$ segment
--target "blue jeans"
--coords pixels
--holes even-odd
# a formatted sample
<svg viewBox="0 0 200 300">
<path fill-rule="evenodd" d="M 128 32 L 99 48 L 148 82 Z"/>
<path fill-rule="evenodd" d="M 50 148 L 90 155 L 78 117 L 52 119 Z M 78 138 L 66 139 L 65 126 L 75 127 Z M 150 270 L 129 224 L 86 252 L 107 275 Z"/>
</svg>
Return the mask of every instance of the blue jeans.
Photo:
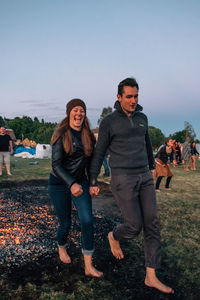
<svg viewBox="0 0 200 300">
<path fill-rule="evenodd" d="M 109 176 L 110 175 L 110 171 L 108 163 L 108 159 L 107 161 L 108 157 L 108 155 L 107 153 L 104 157 L 103 163 L 104 171 L 105 176 Z"/>
<path fill-rule="evenodd" d="M 72 200 L 77 210 L 81 226 L 81 233 L 82 253 L 88 255 L 92 255 L 94 250 L 93 243 L 93 223 L 92 206 L 92 202 L 91 197 L 89 193 L 89 189 L 87 180 L 83 180 L 83 181 L 79 183 L 82 187 L 83 191 L 82 195 L 77 197 L 73 196 L 68 188 L 64 185 L 49 185 L 48 189 L 50 197 L 54 207 L 55 213 L 57 215 L 59 222 L 59 226 L 57 232 L 57 238 L 58 246 L 62 248 L 66 248 L 68 236 L 71 225 L 71 216 Z"/>
</svg>

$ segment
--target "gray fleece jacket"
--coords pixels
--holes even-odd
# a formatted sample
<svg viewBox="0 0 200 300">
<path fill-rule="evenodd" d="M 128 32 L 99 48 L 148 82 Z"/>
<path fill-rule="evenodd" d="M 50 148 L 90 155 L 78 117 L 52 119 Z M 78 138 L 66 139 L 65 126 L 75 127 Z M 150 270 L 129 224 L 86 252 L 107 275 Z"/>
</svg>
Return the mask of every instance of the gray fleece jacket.
<svg viewBox="0 0 200 300">
<path fill-rule="evenodd" d="M 105 117 L 101 122 L 99 129 L 98 141 L 94 152 L 90 167 L 90 177 L 91 185 L 96 185 L 96 180 L 100 170 L 106 150 L 108 149 L 110 156 L 109 164 L 113 175 L 122 174 L 136 174 L 136 175 L 147 172 L 150 169 L 154 169 L 154 161 L 152 148 L 148 132 L 148 121 L 146 115 L 141 112 L 143 108 L 138 104 L 135 110 L 129 118 L 122 109 L 119 101 L 115 101 L 115 111 Z"/>
</svg>

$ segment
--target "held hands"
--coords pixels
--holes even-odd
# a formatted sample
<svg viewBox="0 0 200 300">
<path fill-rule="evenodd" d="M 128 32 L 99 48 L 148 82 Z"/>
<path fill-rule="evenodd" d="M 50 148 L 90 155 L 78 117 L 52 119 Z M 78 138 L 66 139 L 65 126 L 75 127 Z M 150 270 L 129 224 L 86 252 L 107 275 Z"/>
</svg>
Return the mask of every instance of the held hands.
<svg viewBox="0 0 200 300">
<path fill-rule="evenodd" d="M 72 195 L 77 197 L 81 195 L 83 192 L 82 186 L 77 183 L 75 183 L 71 186 L 70 190 L 72 194 Z"/>
<path fill-rule="evenodd" d="M 90 186 L 89 191 L 90 191 L 90 195 L 93 196 L 97 196 L 99 192 L 99 190 L 100 190 L 98 186 Z"/>
</svg>

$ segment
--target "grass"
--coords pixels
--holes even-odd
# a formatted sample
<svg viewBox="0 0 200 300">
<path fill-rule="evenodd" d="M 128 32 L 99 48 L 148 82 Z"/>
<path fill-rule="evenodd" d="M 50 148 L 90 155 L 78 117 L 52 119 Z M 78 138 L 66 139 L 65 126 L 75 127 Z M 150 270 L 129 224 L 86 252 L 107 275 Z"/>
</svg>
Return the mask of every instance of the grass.
<svg viewBox="0 0 200 300">
<path fill-rule="evenodd" d="M 18 182 L 26 180 L 46 180 L 48 179 L 51 168 L 51 160 L 47 158 L 43 159 L 27 159 L 11 156 L 11 170 L 12 176 L 8 176 L 5 169 L 4 168 L 3 173 L 0 179 L 2 181 L 7 181 L 14 182 L 12 181 Z"/>
<path fill-rule="evenodd" d="M 161 192 L 157 194 L 158 207 L 161 224 L 162 254 L 162 264 L 158 274 L 161 279 L 175 289 L 175 296 L 164 295 L 156 291 L 144 287 L 143 281 L 145 276 L 143 248 L 143 235 L 141 234 L 138 239 L 123 243 L 123 247 L 125 254 L 125 258 L 122 262 L 117 262 L 110 253 L 109 247 L 106 239 L 106 235 L 110 225 L 105 224 L 103 231 L 105 235 L 104 241 L 97 248 L 94 256 L 94 260 L 98 268 L 104 271 L 104 275 L 103 279 L 86 278 L 83 273 L 83 264 L 80 252 L 74 249 L 73 257 L 74 255 L 73 263 L 69 268 L 59 263 L 57 257 L 52 257 L 51 261 L 43 259 L 40 264 L 33 266 L 29 275 L 25 274 L 22 280 L 15 284 L 11 281 L 3 277 L 0 281 L 0 300 L 15 299 L 46 299 L 53 300 L 76 299 L 80 300 L 89 299 L 113 300 L 142 299 L 166 299 L 195 300 L 199 299 L 200 291 L 200 264 L 199 241 L 199 226 L 200 216 L 199 212 L 200 178 L 200 161 L 197 162 L 197 171 L 193 171 L 185 172 L 182 165 L 172 169 L 173 174 L 172 185 L 172 190 L 167 192 L 164 188 L 164 178 L 161 184 Z M 1 180 L 20 181 L 31 179 L 48 179 L 50 168 L 50 159 L 38 160 L 39 165 L 28 165 L 32 160 L 16 158 L 12 157 L 12 170 L 13 176 L 8 178 L 4 173 Z M 18 274 L 23 271 L 18 270 Z"/>
</svg>

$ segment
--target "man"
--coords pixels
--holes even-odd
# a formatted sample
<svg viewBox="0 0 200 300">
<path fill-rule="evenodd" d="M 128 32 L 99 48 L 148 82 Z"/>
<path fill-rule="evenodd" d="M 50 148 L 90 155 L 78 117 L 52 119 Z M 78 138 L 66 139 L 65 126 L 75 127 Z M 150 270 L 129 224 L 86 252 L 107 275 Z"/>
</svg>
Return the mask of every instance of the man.
<svg viewBox="0 0 200 300">
<path fill-rule="evenodd" d="M 144 233 L 144 246 L 146 270 L 145 284 L 150 287 L 153 287 L 165 293 L 173 293 L 173 289 L 160 282 L 156 275 L 155 269 L 159 266 L 161 255 L 160 234 L 159 221 L 157 215 L 155 192 L 153 181 L 154 163 L 152 148 L 148 132 L 148 121 L 146 115 L 141 112 L 142 108 L 138 103 L 138 96 L 139 88 L 138 84 L 134 78 L 127 78 L 118 84 L 118 100 L 115 104 L 115 111 L 105 117 L 100 124 L 98 141 L 90 167 L 91 183 L 90 191 L 91 195 L 97 195 L 99 191 L 97 184 L 97 179 L 103 159 L 108 148 L 110 154 L 111 182 L 111 188 L 121 210 L 125 222 L 115 228 L 108 234 L 108 238 L 113 255 L 118 259 L 124 258 L 122 250 L 120 246 L 120 240 L 127 239 L 131 239 L 137 236 L 143 227 Z"/>
<path fill-rule="evenodd" d="M 12 155 L 13 151 L 13 146 L 12 141 L 9 135 L 7 133 L 6 135 L 6 130 L 4 126 L 0 127 L 0 176 L 2 175 L 2 171 L 3 163 L 5 163 L 6 170 L 8 175 L 10 176 L 12 175 L 10 171 L 10 152 Z M 9 149 L 10 147 L 10 151 L 9 153 Z"/>
</svg>

